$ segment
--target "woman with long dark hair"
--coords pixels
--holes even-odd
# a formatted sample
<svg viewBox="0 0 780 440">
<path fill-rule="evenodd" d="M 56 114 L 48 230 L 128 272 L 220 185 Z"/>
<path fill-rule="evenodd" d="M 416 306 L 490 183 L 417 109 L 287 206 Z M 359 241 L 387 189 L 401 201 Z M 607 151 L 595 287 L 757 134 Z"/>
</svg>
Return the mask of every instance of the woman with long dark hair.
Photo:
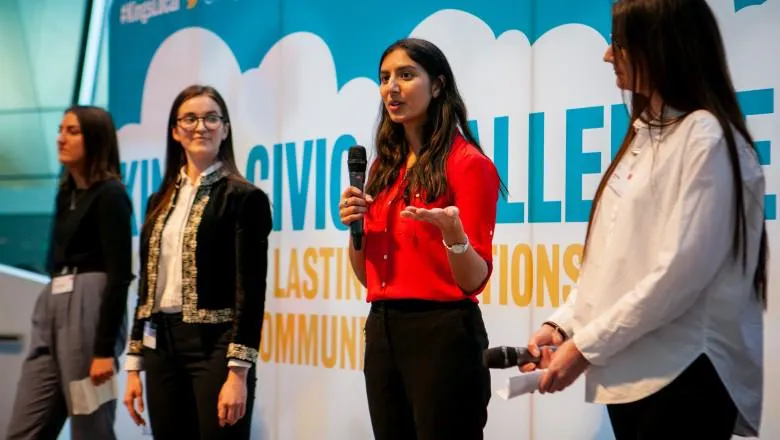
<svg viewBox="0 0 780 440">
<path fill-rule="evenodd" d="M 158 191 L 150 197 L 140 240 L 141 268 L 138 298 L 128 352 L 128 382 L 124 402 L 136 424 L 145 424 L 139 412 L 143 406 L 143 389 L 139 372 L 145 370 L 147 401 L 152 433 L 156 439 L 249 439 L 256 379 L 255 372 L 265 301 L 268 239 L 272 221 L 269 201 L 265 193 L 241 177 L 235 163 L 229 113 L 223 97 L 213 87 L 194 85 L 183 90 L 173 102 L 168 121 L 165 176 Z"/>
<path fill-rule="evenodd" d="M 34 309 L 29 354 L 24 362 L 7 436 L 9 440 L 55 439 L 69 415 L 72 439 L 114 439 L 115 401 L 107 402 L 88 414 L 74 406 L 70 383 L 90 377 L 94 385 L 101 385 L 114 376 L 127 334 L 126 312 L 128 287 L 132 279 L 131 258 L 131 227 L 132 205 L 120 177 L 119 151 L 115 127 L 111 115 L 101 107 L 75 106 L 65 111 L 57 136 L 58 155 L 63 171 L 56 197 L 48 266 L 52 281 L 41 292 Z"/>
<path fill-rule="evenodd" d="M 706 438 L 730 440 L 732 433 L 753 436 L 758 434 L 762 405 L 763 346 L 763 317 L 767 288 L 767 244 L 764 217 L 764 177 L 753 142 L 739 108 L 716 19 L 705 0 L 621 0 L 613 5 L 613 37 L 604 59 L 614 65 L 618 87 L 631 93 L 631 123 L 618 153 L 601 180 L 594 199 L 586 239 L 584 261 L 576 292 L 530 340 L 529 345 L 535 352 L 540 345 L 560 344 L 540 382 L 540 391 L 561 391 L 587 369 L 586 392 L 588 401 L 607 404 L 616 439 Z"/>
<path fill-rule="evenodd" d="M 340 206 L 341 221 L 346 225 L 363 218 L 365 223 L 364 247 L 356 251 L 350 241 L 350 258 L 355 275 L 367 288 L 371 310 L 365 325 L 366 347 L 364 369 L 371 422 L 376 439 L 481 439 L 487 416 L 487 406 L 490 396 L 490 372 L 482 365 L 482 352 L 489 343 L 476 296 L 483 290 L 492 270 L 492 243 L 500 181 L 493 163 L 486 157 L 469 129 L 466 109 L 445 56 L 432 42 L 410 38 L 396 42 L 386 49 L 379 62 L 380 119 L 375 138 L 376 158 L 371 167 L 365 193 L 351 186 L 344 192 Z"/>
</svg>

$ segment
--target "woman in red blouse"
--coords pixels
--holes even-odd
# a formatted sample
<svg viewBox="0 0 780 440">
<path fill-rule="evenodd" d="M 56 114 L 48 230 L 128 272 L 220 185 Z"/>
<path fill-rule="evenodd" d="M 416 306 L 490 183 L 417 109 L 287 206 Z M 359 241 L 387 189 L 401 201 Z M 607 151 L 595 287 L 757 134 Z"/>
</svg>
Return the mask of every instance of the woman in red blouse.
<svg viewBox="0 0 780 440">
<path fill-rule="evenodd" d="M 366 288 L 371 310 L 365 325 L 366 345 L 364 369 L 370 415 L 376 439 L 482 439 L 490 396 L 490 374 L 482 363 L 482 353 L 489 343 L 476 297 L 483 289 L 492 271 L 492 242 L 500 180 L 493 163 L 487 158 L 468 128 L 467 113 L 446 57 L 433 43 L 418 39 L 403 39 L 386 48 L 380 62 L 381 115 L 376 135 L 376 156 L 369 173 L 365 194 L 352 186 L 345 191 L 340 202 L 340 220 L 345 224 L 364 219 L 365 247 L 356 251 L 350 242 L 350 258 L 354 272 Z"/>
</svg>

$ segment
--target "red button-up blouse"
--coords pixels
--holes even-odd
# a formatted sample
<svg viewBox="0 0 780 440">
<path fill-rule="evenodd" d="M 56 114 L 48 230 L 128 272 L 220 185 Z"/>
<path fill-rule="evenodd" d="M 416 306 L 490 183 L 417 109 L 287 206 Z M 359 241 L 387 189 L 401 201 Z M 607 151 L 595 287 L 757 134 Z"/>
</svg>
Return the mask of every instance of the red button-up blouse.
<svg viewBox="0 0 780 440">
<path fill-rule="evenodd" d="M 394 299 L 419 299 L 441 301 L 462 300 L 468 298 L 456 283 L 452 275 L 446 249 L 442 243 L 442 235 L 438 227 L 426 222 L 401 218 L 400 213 L 406 205 L 403 196 L 405 182 L 405 166 L 394 183 L 375 197 L 364 218 L 367 286 L 367 301 Z M 449 191 L 428 205 L 421 194 L 412 194 L 411 206 L 430 208 L 454 205 L 458 207 L 462 223 L 471 245 L 486 262 L 488 267 L 488 279 L 492 271 L 492 241 L 496 220 L 496 211 L 499 188 L 499 178 L 494 163 L 457 132 L 445 168 Z M 469 297 L 477 303 L 476 295 L 484 289 L 487 280 Z"/>
</svg>

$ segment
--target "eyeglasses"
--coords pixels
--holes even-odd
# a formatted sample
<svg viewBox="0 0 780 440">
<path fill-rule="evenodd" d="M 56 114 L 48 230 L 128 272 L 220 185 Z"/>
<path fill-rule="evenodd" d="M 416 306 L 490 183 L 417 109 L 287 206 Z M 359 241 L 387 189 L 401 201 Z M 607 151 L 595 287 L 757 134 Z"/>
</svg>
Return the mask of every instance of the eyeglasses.
<svg viewBox="0 0 780 440">
<path fill-rule="evenodd" d="M 216 130 L 223 124 L 224 120 L 222 116 L 215 114 L 210 114 L 202 117 L 198 117 L 193 115 L 187 115 L 177 119 L 178 126 L 183 129 L 188 131 L 197 129 L 198 122 L 202 120 L 205 127 L 210 130 Z"/>
</svg>

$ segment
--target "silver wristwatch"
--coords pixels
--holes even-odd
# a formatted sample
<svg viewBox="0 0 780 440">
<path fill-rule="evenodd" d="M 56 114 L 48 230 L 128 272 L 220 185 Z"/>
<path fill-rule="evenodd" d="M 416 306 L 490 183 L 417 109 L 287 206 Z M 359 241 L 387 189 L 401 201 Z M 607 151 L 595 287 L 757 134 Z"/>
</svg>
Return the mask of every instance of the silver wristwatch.
<svg viewBox="0 0 780 440">
<path fill-rule="evenodd" d="M 443 239 L 442 242 L 444 246 L 450 253 L 455 254 L 462 254 L 466 252 L 469 248 L 469 241 L 467 235 L 464 243 L 456 243 L 452 245 L 448 245 Z"/>
</svg>

